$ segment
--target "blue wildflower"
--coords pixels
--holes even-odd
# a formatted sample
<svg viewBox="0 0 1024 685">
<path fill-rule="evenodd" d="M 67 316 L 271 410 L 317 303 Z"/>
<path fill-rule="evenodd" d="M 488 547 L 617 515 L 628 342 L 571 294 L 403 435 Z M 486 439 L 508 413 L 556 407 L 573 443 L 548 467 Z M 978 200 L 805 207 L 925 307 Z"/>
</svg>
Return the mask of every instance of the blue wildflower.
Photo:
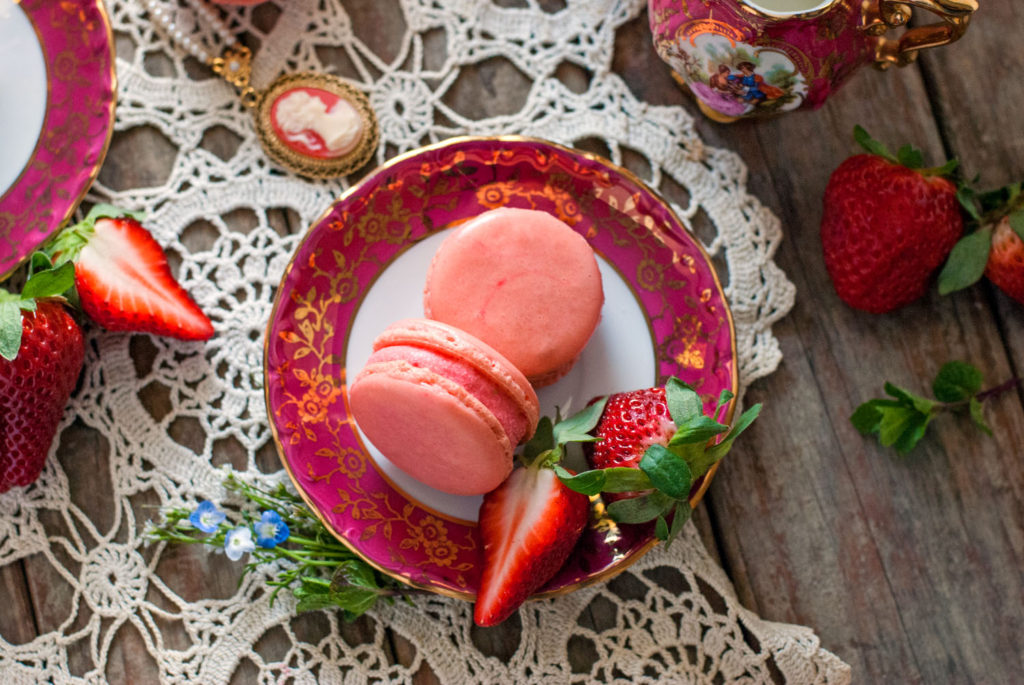
<svg viewBox="0 0 1024 685">
<path fill-rule="evenodd" d="M 252 552 L 255 548 L 252 536 L 252 532 L 250 528 L 241 526 L 228 532 L 225 537 L 224 547 L 226 555 L 231 561 L 237 561 L 244 554 Z"/>
<path fill-rule="evenodd" d="M 257 544 L 261 547 L 269 549 L 273 548 L 288 539 L 290 532 L 288 525 L 284 522 L 279 514 L 275 511 L 264 511 L 259 522 L 255 526 L 257 540 Z"/>
<path fill-rule="evenodd" d="M 204 500 L 197 507 L 189 517 L 190 523 L 199 530 L 205 533 L 213 533 L 218 530 L 219 526 L 226 518 L 226 514 L 218 510 L 212 502 Z"/>
</svg>

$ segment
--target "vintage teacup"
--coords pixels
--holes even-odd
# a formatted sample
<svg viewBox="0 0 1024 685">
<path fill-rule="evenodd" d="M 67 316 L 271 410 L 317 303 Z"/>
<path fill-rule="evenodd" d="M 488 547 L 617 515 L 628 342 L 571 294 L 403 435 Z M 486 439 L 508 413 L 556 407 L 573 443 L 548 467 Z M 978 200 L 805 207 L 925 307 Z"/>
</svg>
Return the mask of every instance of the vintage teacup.
<svg viewBox="0 0 1024 685">
<path fill-rule="evenodd" d="M 859 67 L 870 62 L 882 68 L 913 62 L 920 49 L 953 42 L 963 34 L 972 13 L 977 9 L 977 0 L 744 0 L 649 0 L 649 19 L 657 52 L 695 97 L 701 110 L 713 120 L 727 122 L 742 118 L 772 115 L 801 108 L 817 108 Z M 884 35 L 889 29 L 906 25 L 911 15 L 911 6 L 929 10 L 940 18 L 938 23 L 910 28 L 896 39 Z"/>
</svg>

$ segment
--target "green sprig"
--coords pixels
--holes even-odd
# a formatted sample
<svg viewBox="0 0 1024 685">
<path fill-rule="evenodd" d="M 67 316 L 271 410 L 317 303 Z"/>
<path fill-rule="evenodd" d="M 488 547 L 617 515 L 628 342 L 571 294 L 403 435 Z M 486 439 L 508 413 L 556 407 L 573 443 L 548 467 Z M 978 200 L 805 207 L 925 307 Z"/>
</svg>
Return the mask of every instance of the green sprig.
<svg viewBox="0 0 1024 685">
<path fill-rule="evenodd" d="M 993 433 L 984 418 L 983 403 L 1019 385 L 1021 379 L 1015 378 L 983 391 L 983 374 L 975 367 L 962 361 L 952 361 L 943 365 L 933 382 L 932 392 L 935 399 L 930 399 L 887 382 L 884 389 L 889 398 L 872 399 L 858 406 L 850 418 L 853 425 L 864 435 L 877 435 L 882 446 L 893 447 L 901 454 L 906 454 L 920 442 L 932 420 L 944 412 L 966 411 L 977 428 L 988 435 Z"/>
<path fill-rule="evenodd" d="M 345 620 L 354 620 L 381 600 L 392 601 L 396 598 L 407 598 L 418 591 L 376 571 L 336 539 L 312 513 L 301 499 L 281 484 L 269 490 L 246 482 L 229 472 L 224 481 L 225 488 L 258 508 L 278 512 L 289 527 L 290 534 L 286 542 L 269 549 L 258 547 L 250 553 L 250 560 L 242 570 L 239 582 L 252 572 L 277 561 L 273 577 L 266 582 L 273 589 L 268 598 L 272 606 L 281 590 L 289 590 L 296 599 L 298 612 L 332 608 L 341 609 Z M 192 511 L 186 508 L 169 508 L 162 511 L 162 523 L 149 525 L 146 536 L 149 540 L 177 544 L 198 544 L 218 549 L 223 548 L 226 534 L 242 523 L 252 526 L 255 521 L 250 505 L 227 510 L 228 517 L 215 532 L 207 534 L 192 526 L 189 520 Z"/>
</svg>

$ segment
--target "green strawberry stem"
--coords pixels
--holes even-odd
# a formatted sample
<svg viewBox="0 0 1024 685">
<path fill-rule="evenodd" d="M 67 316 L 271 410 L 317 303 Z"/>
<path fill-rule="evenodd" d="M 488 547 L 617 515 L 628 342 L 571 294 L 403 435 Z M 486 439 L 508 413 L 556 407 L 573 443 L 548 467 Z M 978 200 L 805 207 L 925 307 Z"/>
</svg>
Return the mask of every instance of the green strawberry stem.
<svg viewBox="0 0 1024 685">
<path fill-rule="evenodd" d="M 882 142 L 875 140 L 861 125 L 856 125 L 854 129 L 854 140 L 869 153 L 882 157 L 894 164 L 898 164 L 914 170 L 921 175 L 926 177 L 941 176 L 949 176 L 958 166 L 958 160 L 952 159 L 939 166 L 925 168 L 923 155 L 921 151 L 912 145 L 902 145 L 895 155 Z"/>
<path fill-rule="evenodd" d="M 575 475 L 556 464 L 554 468 L 561 481 L 569 488 L 590 496 L 605 492 L 611 493 L 638 492 L 636 496 L 611 502 L 607 507 L 608 515 L 618 523 L 645 523 L 654 520 L 656 537 L 670 545 L 691 515 L 689 496 L 694 482 L 725 456 L 736 439 L 759 415 L 761 405 L 757 404 L 745 411 L 731 428 L 704 414 L 702 401 L 695 389 L 673 376 L 665 385 L 669 414 L 678 429 L 665 446 L 657 444 L 648 447 L 636 468 L 618 467 L 585 471 Z M 723 389 L 713 415 L 717 415 L 734 398 L 731 391 Z"/>
</svg>

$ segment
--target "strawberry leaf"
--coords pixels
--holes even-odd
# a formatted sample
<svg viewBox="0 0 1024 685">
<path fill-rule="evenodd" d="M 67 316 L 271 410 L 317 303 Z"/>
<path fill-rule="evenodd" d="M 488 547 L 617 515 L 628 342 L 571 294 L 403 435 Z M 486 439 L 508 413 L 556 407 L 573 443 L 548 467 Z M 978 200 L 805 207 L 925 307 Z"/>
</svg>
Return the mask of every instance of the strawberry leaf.
<svg viewBox="0 0 1024 685">
<path fill-rule="evenodd" d="M 73 263 L 65 263 L 56 268 L 39 271 L 33 274 L 26 283 L 22 291 L 22 297 L 28 299 L 46 298 L 61 295 L 74 286 L 75 282 L 75 272 Z"/>
<path fill-rule="evenodd" d="M 651 482 L 657 490 L 674 499 L 685 499 L 688 495 L 693 482 L 690 467 L 683 458 L 663 446 L 656 444 L 648 447 L 639 464 L 639 468 L 649 477 Z"/>
<path fill-rule="evenodd" d="M 731 390 L 724 388 L 721 392 L 719 398 L 714 414 L 715 416 L 719 415 L 723 407 L 729 403 L 736 395 Z"/>
<path fill-rule="evenodd" d="M 981 221 L 981 214 L 978 209 L 978 199 L 974 188 L 966 184 L 962 184 L 957 188 L 956 198 L 960 205 L 969 216 L 977 221 Z"/>
<path fill-rule="evenodd" d="M 918 169 L 924 167 L 924 158 L 922 152 L 912 145 L 907 144 L 900 147 L 897 153 L 897 159 L 902 165 L 911 169 Z"/>
<path fill-rule="evenodd" d="M 680 445 L 705 443 L 712 438 L 728 430 L 728 426 L 719 423 L 713 419 L 702 414 L 683 424 L 679 425 L 676 432 L 669 441 L 669 447 L 675 447 Z"/>
<path fill-rule="evenodd" d="M 959 240 L 953 248 L 938 278 L 939 294 L 944 295 L 965 288 L 977 282 L 983 274 L 988 260 L 992 238 L 992 228 L 986 227 L 968 234 Z"/>
<path fill-rule="evenodd" d="M 523 461 L 527 464 L 533 463 L 541 454 L 554 448 L 555 444 L 553 433 L 553 427 L 551 419 L 545 415 L 539 421 L 534 434 L 528 442 L 524 444 L 523 453 Z"/>
<path fill-rule="evenodd" d="M 970 399 L 980 391 L 983 381 L 982 373 L 975 366 L 959 361 L 951 361 L 942 366 L 933 383 L 933 395 L 940 401 L 949 403 L 962 401 Z"/>
<path fill-rule="evenodd" d="M 639 469 L 628 467 L 613 467 L 601 470 L 606 476 L 605 484 L 601 491 L 606 492 L 639 492 L 652 489 L 654 485 L 648 475 Z"/>
<path fill-rule="evenodd" d="M 13 298 L 0 300 L 0 357 L 8 361 L 13 361 L 16 357 L 21 345 L 22 331 L 22 315 L 18 300 Z"/>
<path fill-rule="evenodd" d="M 1020 238 L 1024 241 L 1024 210 L 1019 210 L 1012 213 L 1008 216 L 1009 225 Z"/>
<path fill-rule="evenodd" d="M 860 125 L 856 125 L 854 129 L 854 138 L 857 143 L 868 152 L 885 158 L 893 162 L 899 161 L 892 154 L 884 144 L 872 138 L 868 132 Z"/>
<path fill-rule="evenodd" d="M 723 440 L 709 448 L 705 453 L 707 462 L 698 464 L 690 464 L 695 479 L 706 472 L 712 465 L 720 460 L 728 453 L 737 437 L 752 424 L 762 410 L 762 405 L 758 403 L 746 410 L 734 424 L 732 428 Z"/>
<path fill-rule="evenodd" d="M 558 464 L 554 464 L 553 469 L 560 480 L 565 486 L 574 491 L 589 496 L 599 494 L 605 488 L 607 477 L 605 470 L 598 469 L 585 471 L 575 475 Z"/>
</svg>

